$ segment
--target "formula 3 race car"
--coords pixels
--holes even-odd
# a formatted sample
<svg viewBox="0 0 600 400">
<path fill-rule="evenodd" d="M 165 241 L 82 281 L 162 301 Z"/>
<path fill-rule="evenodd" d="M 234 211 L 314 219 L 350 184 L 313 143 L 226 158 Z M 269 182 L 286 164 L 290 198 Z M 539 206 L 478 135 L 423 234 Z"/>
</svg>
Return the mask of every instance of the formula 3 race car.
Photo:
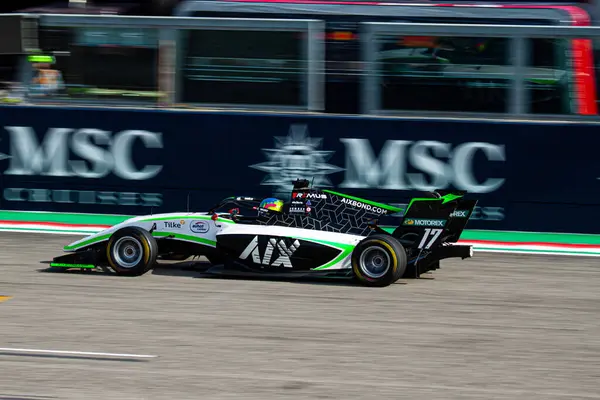
<svg viewBox="0 0 600 400">
<path fill-rule="evenodd" d="M 104 268 L 125 276 L 138 276 L 147 272 L 160 260 L 182 260 L 195 256 L 205 256 L 211 264 L 208 273 L 244 275 L 291 276 L 332 276 L 353 278 L 368 286 L 388 286 L 403 277 L 417 277 L 426 272 L 439 268 L 440 260 L 448 258 L 467 258 L 473 255 L 472 246 L 456 244 L 478 200 L 464 199 L 465 192 L 429 193 L 429 197 L 413 198 L 405 209 L 332 191 L 311 188 L 307 179 L 295 180 L 289 201 L 248 197 L 232 197 L 225 199 L 206 212 L 170 213 L 134 217 L 112 227 L 67 245 L 63 249 L 68 253 L 54 258 L 49 266 L 64 269 Z M 398 216 L 398 227 L 385 229 L 379 225 L 379 219 L 388 216 Z M 242 208 L 251 210 L 250 214 L 241 213 Z"/>
</svg>

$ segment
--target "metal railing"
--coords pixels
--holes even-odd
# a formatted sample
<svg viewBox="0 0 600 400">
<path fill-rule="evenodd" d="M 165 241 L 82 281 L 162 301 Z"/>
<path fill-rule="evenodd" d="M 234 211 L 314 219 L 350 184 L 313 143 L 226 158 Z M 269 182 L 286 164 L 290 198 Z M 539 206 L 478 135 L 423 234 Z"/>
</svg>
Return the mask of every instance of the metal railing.
<svg viewBox="0 0 600 400">
<path fill-rule="evenodd" d="M 158 56 L 156 61 L 158 102 L 150 101 L 146 105 L 168 107 L 180 106 L 272 110 L 285 110 L 318 112 L 325 111 L 325 93 L 327 74 L 325 48 L 325 21 L 310 19 L 227 18 L 113 16 L 95 15 L 22 15 L 30 21 L 37 19 L 40 32 L 49 28 L 68 28 L 81 35 L 82 28 L 97 29 L 113 28 L 126 30 L 149 29 L 158 31 L 156 49 Z M 531 39 L 543 38 L 562 39 L 589 39 L 593 42 L 600 37 L 600 27 L 434 24 L 407 23 L 365 22 L 359 28 L 360 47 L 359 72 L 360 90 L 358 99 L 362 113 L 370 115 L 396 115 L 415 114 L 415 112 L 382 108 L 382 68 L 386 62 L 379 56 L 382 45 L 381 38 L 388 36 L 423 36 L 465 38 L 505 38 L 509 43 L 508 64 L 489 72 L 486 78 L 504 80 L 509 96 L 504 116 L 525 117 L 529 115 L 530 92 L 527 87 L 531 66 Z M 190 51 L 190 32 L 202 32 L 207 34 L 238 32 L 273 32 L 272 41 L 276 41 L 288 33 L 289 43 L 299 42 L 296 58 L 261 55 L 262 49 L 254 42 L 256 55 L 247 52 L 242 44 L 227 54 L 226 46 L 207 48 L 214 41 L 203 39 L 194 43 L 196 54 Z M 290 91 L 298 95 L 285 106 L 273 101 L 253 104 L 249 102 L 195 101 L 187 99 L 185 94 L 190 81 L 209 94 L 219 94 L 218 98 L 225 98 L 223 91 L 254 91 L 257 97 L 264 94 L 259 87 L 261 83 Z M 80 102 L 89 103 L 94 95 L 96 104 L 113 104 L 115 99 L 99 99 L 102 88 L 88 91 L 90 99 L 83 97 Z M 422 77 L 434 79 L 438 76 L 423 69 Z M 59 101 L 76 102 L 74 98 L 66 98 Z M 281 50 L 287 46 L 282 39 Z M 145 105 L 134 100 L 132 104 Z"/>
<path fill-rule="evenodd" d="M 530 64 L 530 48 L 528 39 L 541 38 L 583 39 L 600 38 L 600 27 L 531 26 L 509 25 L 421 24 L 413 23 L 385 23 L 367 22 L 362 24 L 362 57 L 366 61 L 365 76 L 362 87 L 363 105 L 362 113 L 367 114 L 397 114 L 397 112 L 386 112 L 381 109 L 381 101 L 379 77 L 376 72 L 378 68 L 378 61 L 376 55 L 379 49 L 379 42 L 376 37 L 383 35 L 402 35 L 471 37 L 506 38 L 511 41 L 511 60 L 512 84 L 510 88 L 511 99 L 508 115 L 521 116 L 529 114 L 525 111 L 528 100 L 528 92 L 525 86 L 526 69 Z"/>
</svg>

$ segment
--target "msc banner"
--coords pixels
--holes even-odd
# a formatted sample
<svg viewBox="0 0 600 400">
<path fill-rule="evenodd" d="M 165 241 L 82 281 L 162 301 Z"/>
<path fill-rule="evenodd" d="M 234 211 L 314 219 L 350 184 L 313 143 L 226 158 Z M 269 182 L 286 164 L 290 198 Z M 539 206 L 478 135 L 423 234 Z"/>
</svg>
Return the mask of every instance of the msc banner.
<svg viewBox="0 0 600 400">
<path fill-rule="evenodd" d="M 242 113 L 99 109 L 67 109 L 55 107 L 9 107 L 0 108 L 0 177 L 2 209 L 92 213 L 141 214 L 176 211 L 204 211 L 226 196 L 240 195 L 289 197 L 292 180 L 301 177 L 311 179 L 314 185 L 393 204 L 404 204 L 420 191 L 455 188 L 467 191 L 480 201 L 468 227 L 472 229 L 489 229 L 597 233 L 600 214 L 600 160 L 597 156 L 600 140 L 597 125 L 575 125 L 411 120 L 407 119 L 259 114 Z"/>
</svg>

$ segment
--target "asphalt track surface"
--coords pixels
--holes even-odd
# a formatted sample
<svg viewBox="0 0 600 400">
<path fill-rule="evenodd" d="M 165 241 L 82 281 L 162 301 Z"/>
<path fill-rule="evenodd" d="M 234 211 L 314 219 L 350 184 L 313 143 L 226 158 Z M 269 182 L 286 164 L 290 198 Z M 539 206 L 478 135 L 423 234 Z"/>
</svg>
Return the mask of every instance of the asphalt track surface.
<svg viewBox="0 0 600 400">
<path fill-rule="evenodd" d="M 387 288 L 373 289 L 344 284 L 297 281 L 206 279 L 199 272 L 177 267 L 162 268 L 138 278 L 123 278 L 104 274 L 56 273 L 41 272 L 46 266 L 38 262 L 60 253 L 62 246 L 78 237 L 11 233 L 1 233 L 0 294 L 14 297 L 0 304 L 0 347 L 6 348 L 157 355 L 150 359 L 27 353 L 0 350 L 0 399 L 252 399 L 513 399 L 600 399 L 600 258 L 525 256 L 476 253 L 472 260 L 445 262 L 433 279 L 402 281 Z"/>
</svg>

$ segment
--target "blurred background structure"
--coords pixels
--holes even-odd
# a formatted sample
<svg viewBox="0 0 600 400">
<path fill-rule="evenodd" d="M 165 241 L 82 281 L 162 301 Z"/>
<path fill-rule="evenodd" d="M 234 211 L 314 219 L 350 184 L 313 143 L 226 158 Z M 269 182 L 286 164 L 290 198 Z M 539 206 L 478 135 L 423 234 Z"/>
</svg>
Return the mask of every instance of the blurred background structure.
<svg viewBox="0 0 600 400">
<path fill-rule="evenodd" d="M 0 13 L 18 12 L 53 13 L 92 13 L 103 14 L 108 13 L 122 15 L 171 15 L 174 8 L 181 0 L 72 0 L 54 1 L 52 0 L 21 0 L 17 2 L 4 2 L 0 6 Z"/>
<path fill-rule="evenodd" d="M 2 6 L 4 13 L 23 13 L 24 17 L 5 15 L 2 30 L 16 38 L 0 50 L 0 80 L 3 84 L 5 102 L 15 102 L 40 69 L 25 59 L 31 55 L 53 57 L 52 69 L 65 85 L 52 96 L 57 101 L 134 103 L 152 106 L 232 105 L 236 107 L 267 108 L 281 106 L 344 114 L 434 113 L 520 115 L 524 114 L 589 116 L 598 114 L 598 95 L 600 87 L 597 71 L 600 47 L 596 37 L 580 38 L 559 35 L 560 31 L 537 29 L 547 27 L 594 27 L 598 20 L 598 3 L 591 1 L 575 2 L 467 2 L 459 0 L 446 3 L 419 1 L 397 3 L 258 0 L 231 0 L 77 1 L 51 2 L 31 0 Z M 217 31 L 192 24 L 178 26 L 162 22 L 159 28 L 143 24 L 144 19 L 164 16 L 182 17 L 304 20 L 322 21 L 323 36 L 313 28 L 288 31 L 252 29 L 230 25 Z M 65 14 L 138 17 L 132 26 L 103 18 L 106 23 L 96 24 L 88 20 L 51 17 Z M 459 27 L 427 32 L 416 27 L 385 30 L 386 23 L 455 24 Z M 491 30 L 480 24 L 533 26 L 527 33 L 508 28 Z M 472 33 L 464 34 L 469 25 Z"/>
</svg>

